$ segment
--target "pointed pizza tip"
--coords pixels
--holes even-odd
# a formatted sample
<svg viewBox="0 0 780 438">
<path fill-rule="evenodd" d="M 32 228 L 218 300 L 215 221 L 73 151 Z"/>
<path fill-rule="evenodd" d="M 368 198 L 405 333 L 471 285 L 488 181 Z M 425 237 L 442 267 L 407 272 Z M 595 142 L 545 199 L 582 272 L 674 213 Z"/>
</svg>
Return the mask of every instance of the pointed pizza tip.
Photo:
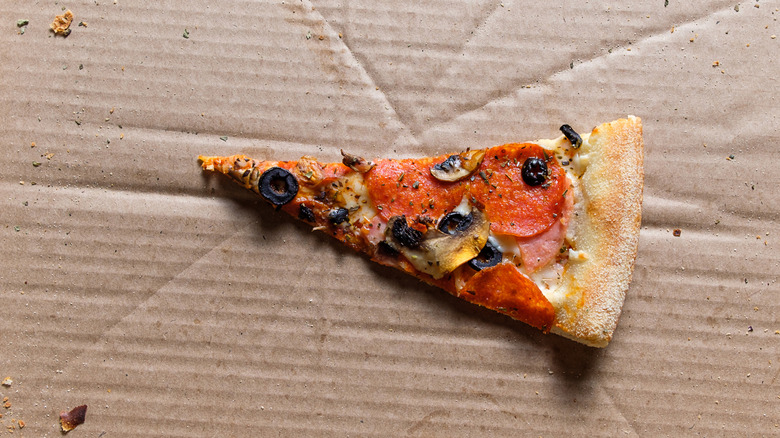
<svg viewBox="0 0 780 438">
<path fill-rule="evenodd" d="M 212 156 L 208 156 L 200 155 L 199 154 L 198 159 L 201 163 L 202 168 L 206 170 L 214 170 L 214 161 L 219 157 Z"/>
<path fill-rule="evenodd" d="M 629 116 L 579 134 L 570 125 L 562 125 L 560 138 L 526 143 L 513 143 L 451 155 L 399 160 L 388 159 L 372 162 L 342 151 L 342 162 L 324 163 L 306 155 L 297 161 L 272 161 L 239 155 L 198 157 L 203 169 L 224 174 L 278 208 L 337 239 L 383 265 L 394 267 L 460 298 L 507 315 L 544 331 L 559 334 L 590 346 L 603 347 L 610 341 L 621 311 L 636 256 L 639 233 L 644 170 L 641 118 Z M 470 234 L 478 215 L 485 215 L 484 233 Z M 475 240 L 451 242 L 457 231 Z"/>
</svg>

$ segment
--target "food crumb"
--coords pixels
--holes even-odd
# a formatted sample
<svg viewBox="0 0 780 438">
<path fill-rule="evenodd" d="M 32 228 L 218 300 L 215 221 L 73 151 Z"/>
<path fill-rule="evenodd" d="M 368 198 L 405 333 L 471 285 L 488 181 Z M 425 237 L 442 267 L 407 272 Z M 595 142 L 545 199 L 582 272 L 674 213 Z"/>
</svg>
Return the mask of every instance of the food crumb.
<svg viewBox="0 0 780 438">
<path fill-rule="evenodd" d="M 321 41 L 324 40 L 324 36 L 322 35 L 321 35 L 317 38 Z"/>
<path fill-rule="evenodd" d="M 35 142 L 31 142 L 31 143 L 30 147 L 33 148 L 37 147 L 36 146 L 36 143 Z"/>
<path fill-rule="evenodd" d="M 18 420 L 18 424 L 20 429 L 24 428 L 26 424 L 23 420 Z"/>
<path fill-rule="evenodd" d="M 87 405 L 82 405 L 74 408 L 68 412 L 63 411 L 60 415 L 60 421 L 63 432 L 68 432 L 74 429 L 85 422 L 85 418 L 87 409 Z"/>
<path fill-rule="evenodd" d="M 673 231 L 673 235 L 676 237 L 680 237 L 681 235 L 681 229 L 676 229 Z"/>
<path fill-rule="evenodd" d="M 55 34 L 56 35 L 61 35 L 66 37 L 72 32 L 69 28 L 73 20 L 73 15 L 70 10 L 66 10 L 64 14 L 56 16 L 50 27 Z"/>
<path fill-rule="evenodd" d="M 719 61 L 717 60 L 713 62 L 712 65 L 714 67 L 716 67 L 720 65 Z"/>
<path fill-rule="evenodd" d="M 12 385 L 13 381 L 10 376 L 9 376 L 4 379 L 3 380 L 1 384 L 4 386 L 9 387 Z"/>
</svg>

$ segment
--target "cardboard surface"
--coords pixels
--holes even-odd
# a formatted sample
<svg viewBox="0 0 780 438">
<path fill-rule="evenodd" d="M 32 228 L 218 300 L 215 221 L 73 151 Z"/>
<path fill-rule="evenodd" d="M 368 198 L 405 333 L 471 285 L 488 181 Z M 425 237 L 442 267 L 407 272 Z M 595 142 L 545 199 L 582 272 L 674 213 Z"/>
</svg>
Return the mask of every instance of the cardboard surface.
<svg viewBox="0 0 780 438">
<path fill-rule="evenodd" d="M 6 161 L 0 176 L 0 376 L 14 379 L 0 390 L 10 403 L 0 422 L 17 436 L 59 436 L 58 413 L 84 403 L 89 405 L 86 422 L 68 436 L 562 436 L 777 436 L 780 432 L 779 198 L 778 2 L 615 2 L 415 1 L 132 2 L 48 2 L 16 0 L 0 3 L 0 150 Z M 365 156 L 418 156 L 557 135 L 562 122 L 583 130 L 628 114 L 644 118 L 647 182 L 640 247 L 634 277 L 613 342 L 604 350 L 588 348 L 474 307 L 352 253 L 273 210 L 225 179 L 202 174 L 196 155 L 241 153 L 274 159 L 295 159 L 305 154 L 338 161 L 340 148 Z M 54 37 L 47 27 L 66 6 L 76 15 L 69 37 Z M 23 35 L 15 23 L 28 18 Z"/>
</svg>

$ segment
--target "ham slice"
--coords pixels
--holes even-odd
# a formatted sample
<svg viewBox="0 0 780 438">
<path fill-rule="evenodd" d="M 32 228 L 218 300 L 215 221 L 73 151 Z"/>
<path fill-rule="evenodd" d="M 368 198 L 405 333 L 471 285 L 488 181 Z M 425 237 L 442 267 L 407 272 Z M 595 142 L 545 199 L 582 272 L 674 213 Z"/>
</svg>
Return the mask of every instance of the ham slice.
<svg viewBox="0 0 780 438">
<path fill-rule="evenodd" d="M 573 211 L 573 201 L 574 195 L 565 197 L 565 202 L 561 212 L 561 216 L 546 230 L 534 236 L 523 238 L 517 238 L 518 247 L 519 247 L 523 264 L 528 273 L 532 273 L 547 265 L 557 257 L 564 242 L 570 218 Z"/>
</svg>

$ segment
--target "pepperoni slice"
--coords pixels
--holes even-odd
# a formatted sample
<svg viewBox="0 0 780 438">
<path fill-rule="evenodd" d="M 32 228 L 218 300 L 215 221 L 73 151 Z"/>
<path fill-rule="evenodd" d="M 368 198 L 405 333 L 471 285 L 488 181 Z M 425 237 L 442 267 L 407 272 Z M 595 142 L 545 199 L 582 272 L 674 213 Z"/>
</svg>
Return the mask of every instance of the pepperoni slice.
<svg viewBox="0 0 780 438">
<path fill-rule="evenodd" d="M 380 160 L 372 170 L 365 174 L 366 183 L 381 217 L 386 220 L 397 215 L 405 215 L 412 223 L 417 218 L 426 216 L 437 221 L 461 203 L 464 194 L 468 193 L 476 203 L 483 205 L 493 232 L 521 237 L 533 236 L 547 230 L 559 218 L 564 202 L 563 194 L 568 186 L 565 171 L 554 157 L 549 156 L 541 146 L 534 144 L 508 144 L 488 149 L 483 161 L 470 177 L 456 182 L 445 182 L 435 179 L 430 173 L 430 168 L 444 160 L 447 156 L 400 160 Z M 522 168 L 525 160 L 533 157 L 545 161 L 549 173 L 542 184 L 532 186 L 525 183 L 522 177 Z"/>
<path fill-rule="evenodd" d="M 547 332 L 551 329 L 555 318 L 555 312 L 553 307 L 535 283 L 517 270 L 515 266 L 509 263 L 501 263 L 492 267 L 486 268 L 473 275 L 464 285 L 460 297 L 472 302 L 508 315 L 523 322 Z"/>
<path fill-rule="evenodd" d="M 386 220 L 398 215 L 405 215 L 412 225 L 417 218 L 427 216 L 436 221 L 459 205 L 468 187 L 468 180 L 455 182 L 443 182 L 436 179 L 430 174 L 430 168 L 434 165 L 443 161 L 447 156 L 415 159 L 395 160 L 377 160 L 375 167 L 364 175 L 366 184 L 381 217 Z"/>
<path fill-rule="evenodd" d="M 520 237 L 536 235 L 550 227 L 560 215 L 564 202 L 563 194 L 568 186 L 565 171 L 554 157 L 549 156 L 540 145 L 527 144 L 508 144 L 488 149 L 483 162 L 477 170 L 478 177 L 471 182 L 470 192 L 475 199 L 485 205 L 485 210 L 491 223 L 491 230 L 495 233 L 508 234 Z M 545 161 L 548 169 L 548 175 L 544 183 L 536 186 L 530 186 L 523 181 L 522 168 L 525 160 L 532 157 L 539 158 Z"/>
</svg>

